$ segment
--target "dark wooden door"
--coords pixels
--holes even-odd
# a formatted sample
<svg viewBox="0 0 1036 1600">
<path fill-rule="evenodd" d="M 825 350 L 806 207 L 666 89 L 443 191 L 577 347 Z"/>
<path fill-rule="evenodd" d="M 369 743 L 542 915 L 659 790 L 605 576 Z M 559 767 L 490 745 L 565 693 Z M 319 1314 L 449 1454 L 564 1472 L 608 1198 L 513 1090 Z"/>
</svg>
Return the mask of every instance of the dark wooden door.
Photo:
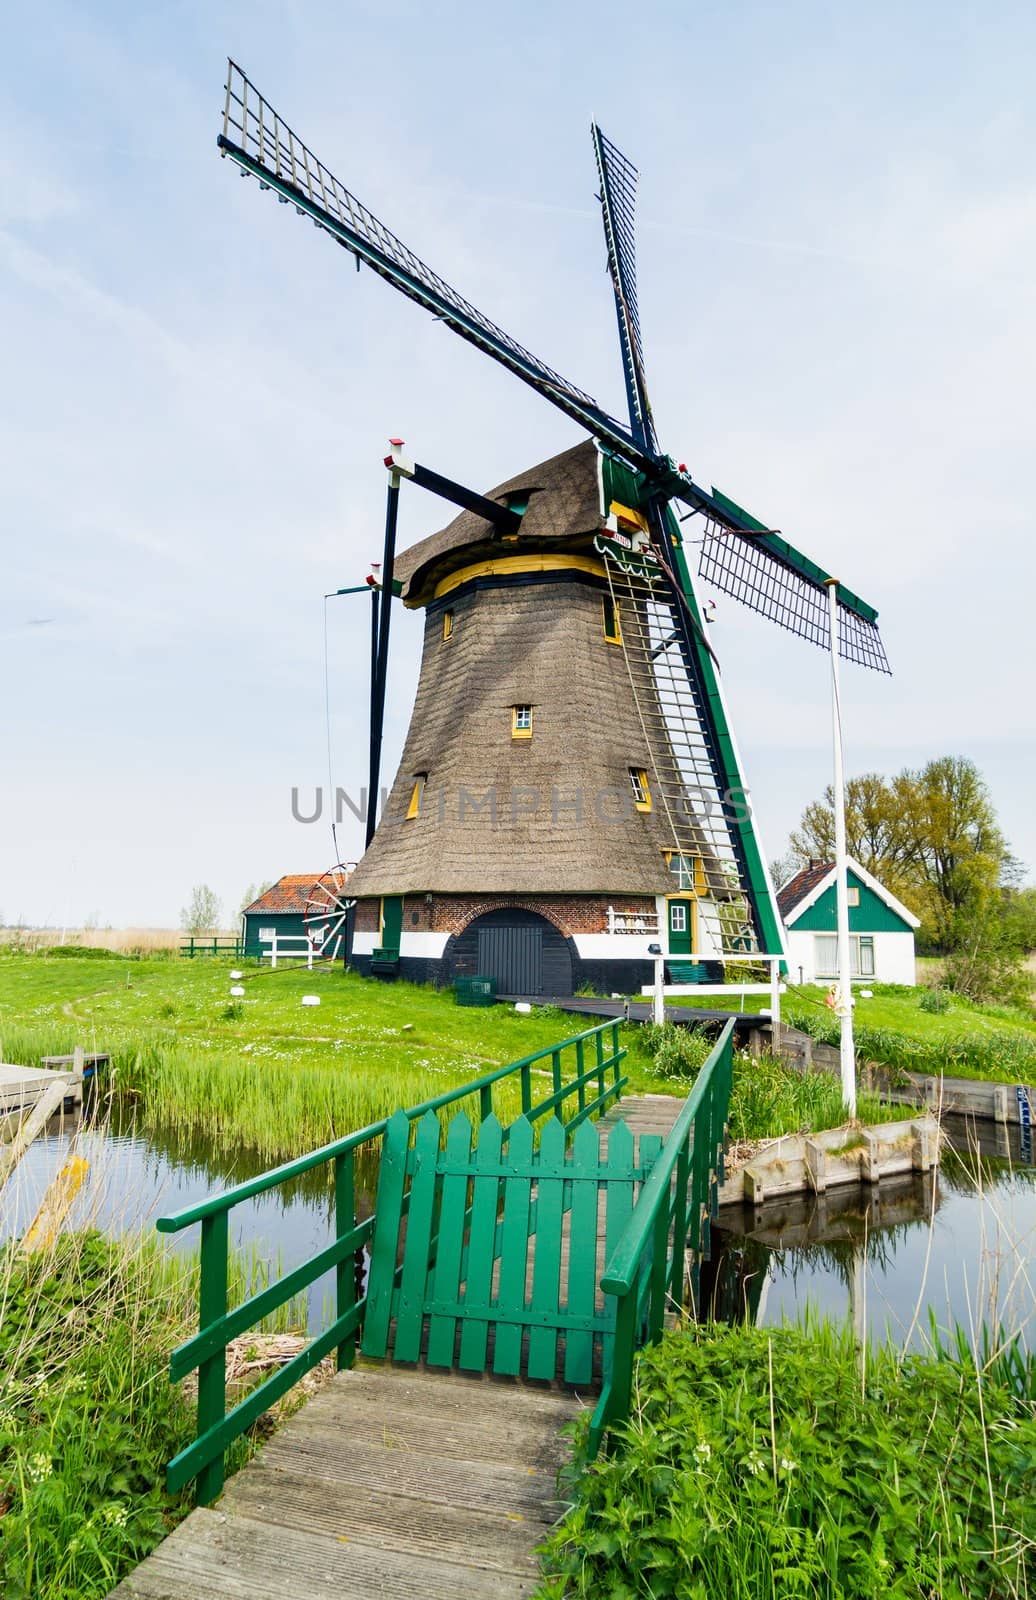
<svg viewBox="0 0 1036 1600">
<path fill-rule="evenodd" d="M 496 979 L 498 992 L 512 994 L 538 994 L 543 992 L 543 931 L 541 926 L 510 926 L 504 925 L 479 928 L 478 974 Z"/>
</svg>

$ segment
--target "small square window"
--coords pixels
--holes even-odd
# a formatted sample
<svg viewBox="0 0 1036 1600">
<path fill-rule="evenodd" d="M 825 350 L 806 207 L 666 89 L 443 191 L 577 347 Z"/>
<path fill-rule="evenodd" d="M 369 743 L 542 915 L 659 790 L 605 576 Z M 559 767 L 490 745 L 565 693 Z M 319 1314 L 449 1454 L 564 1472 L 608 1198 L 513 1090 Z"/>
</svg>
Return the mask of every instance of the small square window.
<svg viewBox="0 0 1036 1600">
<path fill-rule="evenodd" d="M 532 707 L 528 705 L 515 705 L 512 709 L 512 738 L 531 738 L 532 730 Z"/>
<path fill-rule="evenodd" d="M 849 886 L 847 889 L 847 903 L 849 907 L 858 907 L 860 903 L 860 891 L 858 887 Z"/>
<path fill-rule="evenodd" d="M 450 639 L 453 630 L 454 618 L 454 613 L 452 609 L 444 611 L 443 615 L 442 634 L 443 641 Z"/>
<path fill-rule="evenodd" d="M 643 769 L 629 768 L 629 775 L 634 794 L 636 809 L 643 812 L 650 812 L 652 808 L 651 794 L 647 772 Z"/>
</svg>

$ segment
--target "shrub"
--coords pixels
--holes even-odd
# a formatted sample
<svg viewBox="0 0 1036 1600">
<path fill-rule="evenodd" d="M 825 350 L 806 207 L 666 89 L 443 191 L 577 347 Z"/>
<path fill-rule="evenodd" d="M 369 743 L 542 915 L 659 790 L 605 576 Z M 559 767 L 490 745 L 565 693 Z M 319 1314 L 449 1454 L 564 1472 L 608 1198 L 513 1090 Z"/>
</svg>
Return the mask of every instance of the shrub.
<svg viewBox="0 0 1036 1600">
<path fill-rule="evenodd" d="M 950 1009 L 950 1000 L 948 994 L 942 988 L 935 988 L 925 991 L 921 996 L 919 1002 L 919 1008 L 928 1013 L 942 1014 Z"/>
<path fill-rule="evenodd" d="M 713 1048 L 715 1041 L 702 1029 L 669 1022 L 660 1025 L 652 1023 L 644 1025 L 641 1042 L 652 1062 L 655 1071 L 662 1077 L 677 1079 L 694 1079 Z"/>
</svg>

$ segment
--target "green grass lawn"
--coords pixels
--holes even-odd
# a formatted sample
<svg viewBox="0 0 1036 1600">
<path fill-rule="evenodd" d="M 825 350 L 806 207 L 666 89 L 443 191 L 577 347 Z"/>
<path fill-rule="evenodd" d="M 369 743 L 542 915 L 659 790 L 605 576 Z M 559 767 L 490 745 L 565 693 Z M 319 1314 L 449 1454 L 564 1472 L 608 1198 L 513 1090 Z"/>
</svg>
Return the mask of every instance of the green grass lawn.
<svg viewBox="0 0 1036 1600">
<path fill-rule="evenodd" d="M 387 984 L 334 970 L 242 967 L 244 998 L 230 996 L 232 961 L 28 956 L 0 956 L 0 1059 L 35 1066 L 42 1055 L 70 1053 L 75 1045 L 112 1052 L 115 1087 L 137 1101 L 146 1125 L 165 1125 L 253 1151 L 269 1163 L 295 1155 L 560 1041 L 591 1027 L 592 1020 L 544 1009 L 521 1015 L 510 1007 L 470 1008 L 456 1006 L 451 992 L 401 983 Z M 635 1031 L 626 1030 L 630 1055 L 625 1065 L 637 1088 L 665 1089 Z M 517 1082 L 501 1096 L 501 1115 L 514 1116 L 520 1110 Z M 567 1078 L 575 1074 L 574 1050 L 562 1059 Z M 304 994 L 320 995 L 320 1007 L 303 1007 Z M 550 1060 L 541 1069 L 549 1081 Z"/>
<path fill-rule="evenodd" d="M 592 1021 L 546 1008 L 523 1016 L 510 1007 L 458 1008 L 450 992 L 401 983 L 387 984 L 334 970 L 242 967 L 244 997 L 231 998 L 230 960 L 61 956 L 0 955 L 0 1058 L 33 1066 L 42 1055 L 70 1053 L 75 1045 L 113 1053 L 113 1082 L 123 1101 L 136 1105 L 144 1127 L 209 1140 L 219 1149 L 251 1154 L 259 1167 L 289 1158 L 580 1032 Z M 730 1126 L 736 1137 L 755 1138 L 837 1125 L 842 1119 L 837 1084 L 822 1073 L 803 1078 L 789 1069 L 738 1059 Z M 890 1038 L 902 1040 L 909 1024 L 925 1047 L 949 1056 L 962 1020 L 1000 1040 L 1000 1024 L 969 1009 L 933 1015 L 918 1010 L 918 993 L 880 993 L 860 1004 L 867 1052 L 881 1028 L 900 1027 Z M 622 1030 L 632 1091 L 685 1093 L 710 1046 L 704 1039 L 687 1040 L 687 1051 L 655 1053 L 659 1041 L 638 1027 Z M 789 994 L 785 1014 L 812 1027 L 834 1025 L 823 1004 L 809 1007 Z M 499 1113 L 507 1121 L 520 1110 L 517 1082 L 500 1095 Z M 891 1113 L 868 1098 L 860 1113 L 872 1122 Z M 565 1077 L 575 1075 L 574 1050 L 564 1057 Z M 549 1060 L 541 1067 L 543 1094 L 549 1091 Z M 319 1007 L 303 1007 L 304 994 L 320 995 Z M 1028 1048 L 1029 1030 L 1011 1025 Z"/>
</svg>

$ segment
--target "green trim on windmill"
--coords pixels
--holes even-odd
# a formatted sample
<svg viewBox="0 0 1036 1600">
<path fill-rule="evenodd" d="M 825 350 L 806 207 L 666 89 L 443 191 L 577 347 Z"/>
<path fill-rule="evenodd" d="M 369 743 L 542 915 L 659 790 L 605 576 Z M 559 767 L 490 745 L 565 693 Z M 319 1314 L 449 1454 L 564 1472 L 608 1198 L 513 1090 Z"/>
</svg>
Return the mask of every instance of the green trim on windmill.
<svg viewBox="0 0 1036 1600">
<path fill-rule="evenodd" d="M 686 604 L 697 626 L 691 641 L 715 730 L 724 791 L 728 795 L 737 793 L 747 798 L 748 792 L 726 714 L 715 661 L 704 642 L 704 626 L 689 573 L 674 513 L 668 505 L 665 510 L 674 546 L 676 572 Z M 775 955 L 784 949 L 782 925 L 750 810 L 746 814 L 744 805 L 732 805 L 729 825 L 737 836 L 748 877 L 748 886 L 758 923 L 758 934 L 764 952 Z M 786 963 L 782 958 L 781 968 L 786 971 Z"/>
</svg>

